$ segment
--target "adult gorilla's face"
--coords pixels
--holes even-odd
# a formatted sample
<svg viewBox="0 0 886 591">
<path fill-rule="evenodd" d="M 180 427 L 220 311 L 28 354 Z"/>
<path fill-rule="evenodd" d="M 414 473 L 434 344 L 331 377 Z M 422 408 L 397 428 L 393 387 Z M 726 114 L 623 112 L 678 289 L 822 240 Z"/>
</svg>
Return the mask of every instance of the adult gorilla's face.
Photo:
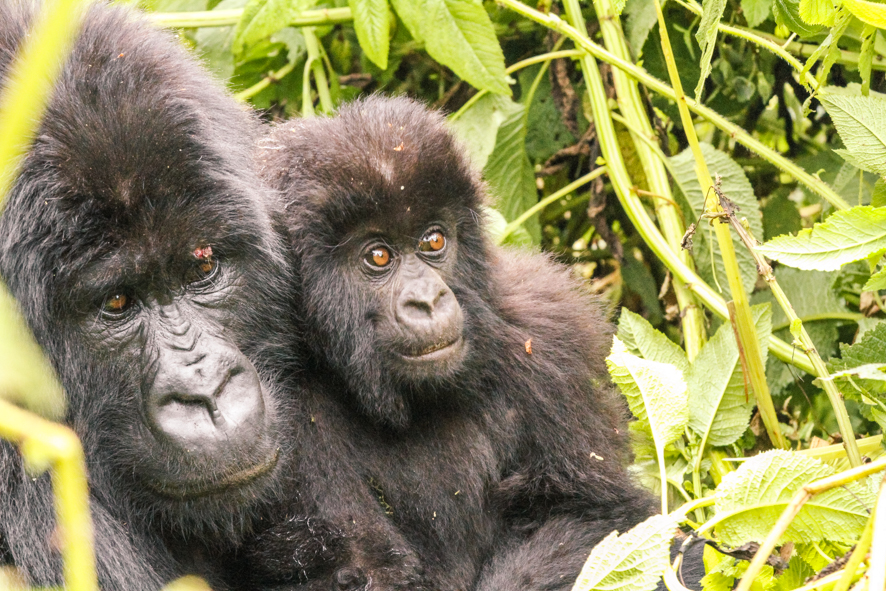
<svg viewBox="0 0 886 591">
<path fill-rule="evenodd" d="M 255 122 L 208 80 L 167 35 L 135 22 L 122 11 L 93 9 L 61 79 L 38 137 L 23 166 L 0 219 L 0 272 L 21 304 L 30 323 L 59 372 L 70 398 L 68 419 L 84 440 L 94 490 L 116 507 L 132 506 L 131 514 L 164 524 L 164 529 L 192 533 L 202 528 L 231 533 L 244 529 L 250 509 L 273 491 L 280 461 L 277 398 L 262 373 L 266 338 L 284 318 L 274 294 L 282 294 L 286 270 L 251 168 L 249 150 L 256 133 Z"/>
</svg>

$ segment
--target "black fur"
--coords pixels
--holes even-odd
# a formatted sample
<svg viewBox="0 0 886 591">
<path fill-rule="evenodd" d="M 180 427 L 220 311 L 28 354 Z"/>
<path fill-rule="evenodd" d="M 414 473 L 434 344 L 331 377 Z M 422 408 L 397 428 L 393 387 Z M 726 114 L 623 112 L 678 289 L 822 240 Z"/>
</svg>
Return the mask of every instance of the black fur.
<svg viewBox="0 0 886 591">
<path fill-rule="evenodd" d="M 294 298 L 305 327 L 295 335 L 295 349 L 305 347 L 312 352 L 313 376 L 329 384 L 329 392 L 294 393 L 312 419 L 300 439 L 308 449 L 301 472 L 322 476 L 307 485 L 319 516 L 341 529 L 353 549 L 367 543 L 382 549 L 391 540 L 389 522 L 403 534 L 387 555 L 402 561 L 380 575 L 372 555 L 350 553 L 348 561 L 378 587 L 397 586 L 397 576 L 420 581 L 432 589 L 569 589 L 592 547 L 613 529 L 625 531 L 654 512 L 654 504 L 629 478 L 624 404 L 608 382 L 603 360 L 611 340 L 611 326 L 600 303 L 586 293 L 567 271 L 543 256 L 500 250 L 489 245 L 482 224 L 484 189 L 440 117 L 411 100 L 375 98 L 344 106 L 335 118 L 294 121 L 281 126 L 259 145 L 259 167 L 267 183 L 284 194 L 299 291 Z M 465 356 L 431 374 L 404 370 L 392 359 L 397 345 L 378 328 L 389 321 L 398 287 L 386 291 L 382 279 L 367 278 L 362 262 L 363 244 L 416 243 L 430 225 L 440 223 L 445 227 L 456 258 L 430 263 L 454 294 L 464 315 Z M 342 466 L 341 470 L 317 471 L 323 464 Z M 367 500 L 367 486 L 378 499 Z"/>
<path fill-rule="evenodd" d="M 271 225 L 272 202 L 259 192 L 250 150 L 261 129 L 255 119 L 215 84 L 173 36 L 148 25 L 128 10 L 100 5 L 89 8 L 81 35 L 59 79 L 40 130 L 7 199 L 0 223 L 0 271 L 61 379 L 68 396 L 67 422 L 82 438 L 88 465 L 101 587 L 114 590 L 157 589 L 171 578 L 192 571 L 216 580 L 229 565 L 218 558 L 273 520 L 290 524 L 290 545 L 307 555 L 329 560 L 305 519 L 290 519 L 277 502 L 294 503 L 297 499 L 288 470 L 294 463 L 288 427 L 293 421 L 276 384 L 283 354 L 273 335 L 290 332 L 284 297 L 289 291 L 284 249 Z M 15 564 L 31 585 L 59 585 L 61 577 L 48 475 L 35 480 L 24 472 L 17 449 L 0 441 L 0 561 Z M 33 6 L 13 0 L 0 1 L 0 79 L 5 76 L 33 15 Z M 165 415 L 170 400 L 189 417 L 218 402 L 214 425 L 229 411 L 252 420 L 220 429 L 216 441 L 189 439 L 190 431 Z M 109 321 L 107 297 L 126 294 L 125 314 Z M 194 398 L 188 388 L 217 388 L 214 395 Z M 249 392 L 251 406 L 243 406 L 240 393 Z M 250 480 L 249 469 L 267 472 Z"/>
</svg>

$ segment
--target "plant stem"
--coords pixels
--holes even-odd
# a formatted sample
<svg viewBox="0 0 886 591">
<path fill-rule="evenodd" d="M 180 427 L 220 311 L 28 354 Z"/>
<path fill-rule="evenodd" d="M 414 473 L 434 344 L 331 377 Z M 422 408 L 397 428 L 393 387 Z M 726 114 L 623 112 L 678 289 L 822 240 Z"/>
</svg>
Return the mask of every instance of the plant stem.
<svg viewBox="0 0 886 591">
<path fill-rule="evenodd" d="M 303 115 L 310 116 L 305 113 L 313 114 L 314 112 L 310 89 L 310 74 L 312 71 L 320 103 L 321 110 L 328 114 L 332 113 L 334 109 L 325 72 L 320 53 L 320 45 L 313 27 L 303 27 L 302 31 L 307 51 L 307 60 L 305 66 L 303 85 Z"/>
<path fill-rule="evenodd" d="M 147 18 L 158 25 L 166 27 L 193 28 L 233 26 L 238 24 L 243 14 L 243 9 L 238 9 L 186 12 L 148 13 Z M 346 22 L 353 20 L 350 8 L 345 7 L 304 11 L 298 16 L 287 22 L 286 26 L 298 27 L 331 25 Z"/>
<path fill-rule="evenodd" d="M 881 480 L 880 492 L 878 496 L 878 500 L 873 512 L 866 525 L 864 530 L 844 568 L 843 576 L 832 591 L 848 591 L 850 585 L 861 564 L 866 556 L 871 545 L 872 540 L 873 528 L 877 513 L 877 509 L 886 510 L 886 507 L 880 507 L 880 501 L 884 498 L 883 491 L 883 480 Z"/>
<path fill-rule="evenodd" d="M 523 212 L 518 218 L 507 224 L 498 242 L 501 243 L 521 225 L 534 215 L 538 214 L 542 210 L 549 205 L 563 198 L 584 185 L 603 175 L 606 171 L 606 167 L 602 166 L 589 173 L 581 177 L 541 200 L 530 208 Z"/>
<path fill-rule="evenodd" d="M 714 226 L 734 305 L 739 350 L 744 350 L 747 371 L 745 378 L 749 380 L 754 391 L 758 408 L 771 443 L 778 448 L 791 449 L 781 432 L 766 378 L 764 358 L 756 332 L 748 298 L 743 285 L 734 249 L 732 237 L 727 224 L 719 223 Z M 715 212 L 722 210 L 716 195 L 712 190 L 714 186 L 696 134 L 693 121 L 686 104 L 676 63 L 669 40 L 663 13 L 659 1 L 653 0 L 658 16 L 661 43 L 672 84 L 678 100 L 677 104 L 684 130 L 695 160 L 695 169 L 702 192 L 706 197 L 705 212 Z"/>
<path fill-rule="evenodd" d="M 715 111 L 684 96 L 683 100 L 690 109 L 729 135 L 729 136 L 791 176 L 827 201 L 837 209 L 849 209 L 848 203 L 829 186 L 780 154 L 756 139 L 750 134 Z M 536 22 L 565 35 L 596 58 L 624 71 L 633 78 L 653 91 L 675 102 L 677 99 L 673 89 L 647 72 L 643 68 L 620 58 L 583 36 L 567 23 L 554 14 L 544 14 L 524 4 L 518 0 L 496 0 L 496 2 Z"/>
<path fill-rule="evenodd" d="M 295 62 L 290 62 L 275 72 L 270 73 L 257 83 L 244 90 L 234 94 L 234 98 L 239 101 L 245 101 L 255 96 L 273 83 L 278 82 L 295 69 Z"/>
</svg>

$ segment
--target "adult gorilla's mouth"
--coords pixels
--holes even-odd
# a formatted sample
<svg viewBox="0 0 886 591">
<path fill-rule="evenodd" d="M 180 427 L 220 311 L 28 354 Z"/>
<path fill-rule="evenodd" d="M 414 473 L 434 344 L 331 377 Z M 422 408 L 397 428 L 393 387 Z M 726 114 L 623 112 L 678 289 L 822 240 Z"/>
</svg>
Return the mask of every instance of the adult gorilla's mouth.
<svg viewBox="0 0 886 591">
<path fill-rule="evenodd" d="M 420 349 L 414 349 L 408 352 L 400 353 L 403 358 L 409 361 L 439 361 L 450 357 L 459 353 L 463 347 L 464 341 L 462 335 L 453 340 L 435 343 Z"/>
<path fill-rule="evenodd" d="M 271 471 L 279 461 L 279 449 L 275 449 L 271 455 L 262 462 L 233 473 L 224 475 L 220 479 L 211 481 L 201 480 L 170 482 L 160 482 L 153 480 L 148 481 L 149 486 L 162 496 L 183 500 L 193 499 L 215 495 L 246 485 Z"/>
</svg>

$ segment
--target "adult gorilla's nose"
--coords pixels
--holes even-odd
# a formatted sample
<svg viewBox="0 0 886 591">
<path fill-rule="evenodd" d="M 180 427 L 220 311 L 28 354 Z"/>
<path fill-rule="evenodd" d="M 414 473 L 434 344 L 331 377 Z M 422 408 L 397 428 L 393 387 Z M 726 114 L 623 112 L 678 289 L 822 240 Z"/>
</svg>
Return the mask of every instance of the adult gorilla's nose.
<svg viewBox="0 0 886 591">
<path fill-rule="evenodd" d="M 264 426 L 265 410 L 261 383 L 255 368 L 235 346 L 223 339 L 203 332 L 191 351 L 161 345 L 157 356 L 154 375 L 145 392 L 149 423 L 158 437 L 173 440 L 181 446 L 192 451 L 211 451 L 219 445 L 227 446 L 236 441 L 250 441 L 260 438 L 260 431 Z"/>
</svg>

